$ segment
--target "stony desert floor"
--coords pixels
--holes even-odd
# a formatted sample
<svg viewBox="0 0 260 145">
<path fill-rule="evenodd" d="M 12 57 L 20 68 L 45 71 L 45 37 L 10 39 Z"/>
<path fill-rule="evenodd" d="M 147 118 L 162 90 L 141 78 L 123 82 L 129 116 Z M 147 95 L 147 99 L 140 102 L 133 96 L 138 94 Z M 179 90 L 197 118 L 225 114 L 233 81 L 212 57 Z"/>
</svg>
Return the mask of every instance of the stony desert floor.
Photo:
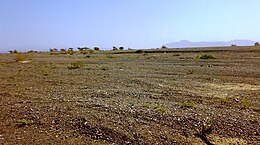
<svg viewBox="0 0 260 145">
<path fill-rule="evenodd" d="M 133 50 L 119 51 L 102 51 L 86 54 L 76 53 L 71 55 L 67 54 L 51 54 L 47 52 L 15 54 L 0 54 L 0 144 L 138 144 L 256 144 L 260 144 L 260 47 L 226 47 L 222 48 L 176 49 L 155 49 L 140 51 Z M 212 55 L 217 59 L 202 59 L 198 57 L 205 54 Z"/>
</svg>

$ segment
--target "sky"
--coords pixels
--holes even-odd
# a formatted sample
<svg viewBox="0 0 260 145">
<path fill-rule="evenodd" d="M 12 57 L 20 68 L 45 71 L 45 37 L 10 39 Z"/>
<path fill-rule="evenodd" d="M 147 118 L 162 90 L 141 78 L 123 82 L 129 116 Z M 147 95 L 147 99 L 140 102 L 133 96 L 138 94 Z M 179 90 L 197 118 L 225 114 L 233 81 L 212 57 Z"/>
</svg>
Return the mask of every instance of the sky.
<svg viewBox="0 0 260 145">
<path fill-rule="evenodd" d="M 20 50 L 48 50 L 51 48 L 73 47 L 74 48 L 85 46 L 92 47 L 97 46 L 103 49 L 110 49 L 114 46 L 121 46 L 133 48 L 153 48 L 160 47 L 164 44 L 181 40 L 198 41 L 227 41 L 235 39 L 248 39 L 256 41 L 260 41 L 260 0 L 0 0 L 0 51 L 6 51 L 15 49 Z"/>
</svg>

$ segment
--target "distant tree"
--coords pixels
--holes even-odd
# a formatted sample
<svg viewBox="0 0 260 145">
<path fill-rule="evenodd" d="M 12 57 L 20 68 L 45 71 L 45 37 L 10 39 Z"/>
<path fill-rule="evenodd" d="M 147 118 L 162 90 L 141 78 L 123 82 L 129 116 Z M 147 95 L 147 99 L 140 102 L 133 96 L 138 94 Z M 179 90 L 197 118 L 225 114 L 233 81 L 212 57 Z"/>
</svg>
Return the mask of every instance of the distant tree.
<svg viewBox="0 0 260 145">
<path fill-rule="evenodd" d="M 50 52 L 57 52 L 59 50 L 56 48 L 52 48 L 51 47 Z"/>
<path fill-rule="evenodd" d="M 14 52 L 11 50 L 7 52 L 12 53 Z"/>
<path fill-rule="evenodd" d="M 98 47 L 94 47 L 94 50 L 99 51 L 101 49 Z"/>
<path fill-rule="evenodd" d="M 113 51 L 119 50 L 118 49 L 118 48 L 114 46 L 113 47 Z"/>
<path fill-rule="evenodd" d="M 32 50 L 28 51 L 26 52 L 28 53 L 34 53 L 34 51 Z"/>
<path fill-rule="evenodd" d="M 254 46 L 259 46 L 259 42 L 255 42 Z"/>
<path fill-rule="evenodd" d="M 123 47 L 119 47 L 120 50 L 123 50 L 125 48 Z"/>
<path fill-rule="evenodd" d="M 236 47 L 236 45 L 234 44 L 232 44 L 231 47 Z"/>
<path fill-rule="evenodd" d="M 18 53 L 18 51 L 16 50 L 14 50 L 13 53 Z"/>
<path fill-rule="evenodd" d="M 87 47 L 78 47 L 79 52 L 80 51 L 89 50 L 89 48 Z"/>
<path fill-rule="evenodd" d="M 134 53 L 144 53 L 144 51 L 142 50 L 138 50 Z"/>
<path fill-rule="evenodd" d="M 68 51 L 73 51 L 73 48 L 69 48 Z"/>
<path fill-rule="evenodd" d="M 65 48 L 61 48 L 60 51 L 62 52 L 66 52 L 66 49 Z"/>
<path fill-rule="evenodd" d="M 161 48 L 167 48 L 164 44 Z"/>
<path fill-rule="evenodd" d="M 73 54 L 77 52 L 73 51 L 73 48 L 68 48 L 67 54 L 73 55 Z"/>
</svg>

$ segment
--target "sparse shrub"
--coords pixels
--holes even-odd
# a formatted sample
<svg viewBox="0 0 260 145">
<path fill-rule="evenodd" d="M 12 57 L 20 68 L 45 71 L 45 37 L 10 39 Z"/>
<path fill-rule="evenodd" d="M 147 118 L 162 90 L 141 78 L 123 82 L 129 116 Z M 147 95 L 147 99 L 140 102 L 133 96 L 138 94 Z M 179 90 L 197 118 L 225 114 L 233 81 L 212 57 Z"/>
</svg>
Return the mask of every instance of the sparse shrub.
<svg viewBox="0 0 260 145">
<path fill-rule="evenodd" d="M 94 54 L 95 52 L 96 51 L 92 50 L 88 49 L 90 50 L 83 50 L 79 53 L 86 54 Z"/>
<path fill-rule="evenodd" d="M 138 50 L 134 53 L 144 53 L 144 51 L 142 50 Z"/>
<path fill-rule="evenodd" d="M 54 48 L 50 49 L 50 52 L 58 52 L 58 49 L 57 48 Z"/>
<path fill-rule="evenodd" d="M 226 98 L 228 97 L 224 96 L 222 96 L 224 97 L 220 97 L 220 103 L 222 104 L 226 104 L 231 102 Z"/>
<path fill-rule="evenodd" d="M 149 108 L 149 104 L 143 104 L 143 107 L 145 107 Z"/>
<path fill-rule="evenodd" d="M 185 102 L 180 106 L 183 108 L 195 108 L 195 103 L 193 102 Z"/>
<path fill-rule="evenodd" d="M 60 54 L 67 54 L 67 50 L 63 48 L 60 49 Z"/>
<path fill-rule="evenodd" d="M 12 53 L 18 53 L 18 51 L 16 50 L 11 51 L 13 50 L 11 50 L 7 52 Z"/>
<path fill-rule="evenodd" d="M 89 50 L 90 55 L 91 54 L 94 54 L 96 52 L 93 50 Z"/>
<path fill-rule="evenodd" d="M 187 74 L 189 75 L 194 73 L 194 71 L 190 69 L 191 70 L 188 70 Z"/>
<path fill-rule="evenodd" d="M 110 55 L 108 53 L 107 58 L 116 58 L 116 56 Z"/>
<path fill-rule="evenodd" d="M 49 55 L 59 55 L 61 53 L 53 51 L 49 53 L 51 54 Z"/>
<path fill-rule="evenodd" d="M 250 104 L 250 100 L 246 98 L 244 99 L 242 99 L 242 104 L 243 108 L 249 108 Z"/>
<path fill-rule="evenodd" d="M 77 69 L 81 68 L 85 66 L 85 63 L 79 61 L 75 61 L 77 62 L 74 62 L 67 66 L 69 67 L 66 68 L 71 69 Z"/>
<path fill-rule="evenodd" d="M 67 52 L 67 54 L 72 55 L 77 52 L 73 51 L 73 48 L 69 48 Z"/>
<path fill-rule="evenodd" d="M 100 67 L 100 69 L 105 71 L 110 69 L 107 67 Z"/>
<path fill-rule="evenodd" d="M 31 125 L 33 122 L 33 121 L 25 119 L 20 119 L 22 120 L 17 120 L 16 123 L 19 127 L 22 127 L 27 125 Z"/>
<path fill-rule="evenodd" d="M 89 48 L 87 47 L 78 47 L 78 50 L 81 51 L 89 50 Z"/>
<path fill-rule="evenodd" d="M 61 52 L 65 52 L 68 51 L 64 48 L 61 48 L 60 50 Z"/>
<path fill-rule="evenodd" d="M 85 54 L 89 54 L 89 51 L 87 50 L 81 50 L 80 53 Z"/>
<path fill-rule="evenodd" d="M 173 54 L 173 56 L 180 56 L 180 54 Z"/>
<path fill-rule="evenodd" d="M 77 52 L 73 51 L 67 51 L 67 54 L 72 55 Z"/>
<path fill-rule="evenodd" d="M 196 58 L 203 59 L 216 59 L 216 57 L 209 54 L 205 54 L 201 56 L 199 56 Z"/>
<path fill-rule="evenodd" d="M 28 53 L 37 53 L 37 51 L 30 50 L 28 51 L 26 52 Z"/>
<path fill-rule="evenodd" d="M 22 53 L 18 53 L 15 55 L 15 59 L 18 63 L 18 61 L 25 61 L 29 60 L 29 59 L 28 55 Z"/>
<path fill-rule="evenodd" d="M 165 113 L 167 110 L 168 109 L 162 106 L 157 106 L 155 107 L 154 108 L 156 112 Z"/>
<path fill-rule="evenodd" d="M 205 121 L 202 125 L 201 129 L 196 128 L 195 132 L 196 131 L 195 135 L 198 137 L 204 142 L 208 145 L 213 145 L 207 137 L 207 135 L 211 134 L 213 130 L 213 124 L 211 123 L 205 123 Z"/>
</svg>

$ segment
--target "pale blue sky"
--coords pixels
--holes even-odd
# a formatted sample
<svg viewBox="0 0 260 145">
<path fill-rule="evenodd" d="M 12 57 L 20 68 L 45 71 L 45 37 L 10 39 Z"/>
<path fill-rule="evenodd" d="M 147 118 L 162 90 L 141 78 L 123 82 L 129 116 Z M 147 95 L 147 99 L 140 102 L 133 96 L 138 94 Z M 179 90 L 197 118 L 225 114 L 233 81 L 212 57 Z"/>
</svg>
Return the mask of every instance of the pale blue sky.
<svg viewBox="0 0 260 145">
<path fill-rule="evenodd" d="M 98 46 L 102 48 L 110 48 L 114 45 L 135 48 L 142 48 L 159 47 L 166 43 L 182 40 L 199 41 L 211 41 L 239 39 L 248 39 L 260 41 L 260 0 L 0 0 L 0 50 L 21 49 L 47 50 L 54 47 L 70 47 L 87 46 L 89 47 Z"/>
</svg>

